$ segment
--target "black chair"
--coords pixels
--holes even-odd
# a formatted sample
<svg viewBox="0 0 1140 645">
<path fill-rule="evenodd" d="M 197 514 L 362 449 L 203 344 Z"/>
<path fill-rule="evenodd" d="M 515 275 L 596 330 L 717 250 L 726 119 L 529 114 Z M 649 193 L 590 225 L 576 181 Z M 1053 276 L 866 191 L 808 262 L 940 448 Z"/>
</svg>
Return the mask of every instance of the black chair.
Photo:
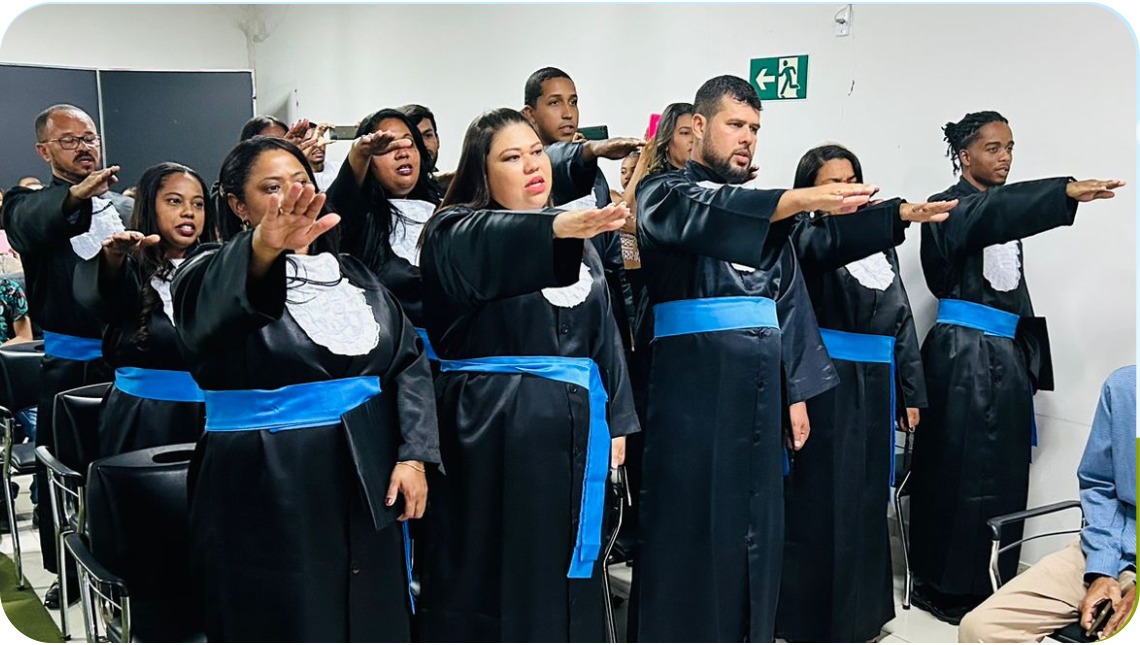
<svg viewBox="0 0 1140 645">
<path fill-rule="evenodd" d="M 54 407 L 54 453 L 56 458 L 65 465 L 78 473 L 86 474 L 89 464 L 100 457 L 98 432 L 103 401 L 111 387 L 112 383 L 99 383 L 75 388 L 57 394 Z"/>
<path fill-rule="evenodd" d="M 1001 579 L 999 568 L 999 559 L 1002 554 L 1029 541 L 1047 537 L 1081 533 L 1086 523 L 1079 501 L 1071 500 L 995 517 L 988 520 L 987 524 L 990 530 L 992 542 L 989 571 L 992 587 L 995 592 L 1006 582 Z M 1028 519 L 1046 516 L 1074 508 L 1081 509 L 1081 522 L 1078 528 L 1033 535 L 1002 545 L 1005 528 L 1022 524 Z M 1054 640 L 1070 643 L 1079 643 L 1096 642 L 1095 638 L 1087 637 L 1078 621 L 1050 635 Z"/>
<path fill-rule="evenodd" d="M 113 642 L 150 641 L 175 642 L 204 642 L 200 604 L 190 573 L 189 554 L 189 513 L 187 472 L 195 444 L 179 444 L 119 454 L 92 462 L 88 473 L 86 493 L 87 522 L 86 534 L 70 533 L 65 537 L 64 544 L 78 564 L 88 642 L 107 638 Z"/>
<path fill-rule="evenodd" d="M 902 606 L 905 611 L 910 609 L 913 590 L 913 575 L 909 558 L 909 537 L 902 510 L 902 498 L 909 495 L 908 485 L 911 474 L 911 462 L 913 450 L 913 428 L 906 431 L 896 431 L 904 436 L 902 453 L 896 453 L 895 468 L 895 488 L 893 496 L 893 503 L 898 532 L 904 558 L 905 576 L 904 596 Z"/>
<path fill-rule="evenodd" d="M 64 539 L 68 532 L 83 533 L 85 520 L 84 486 L 87 467 L 98 455 L 98 430 L 103 401 L 111 383 L 102 383 L 75 388 L 57 394 L 54 401 L 53 422 L 54 452 L 45 446 L 36 448 L 36 455 L 47 471 L 53 520 L 56 531 L 54 543 L 59 564 L 59 580 L 61 598 L 69 598 Z M 60 624 L 63 638 L 70 638 L 66 602 L 60 602 Z"/>
<path fill-rule="evenodd" d="M 43 341 L 0 346 L 0 421 L 3 425 L 3 462 L 1 466 L 4 496 L 0 501 L 5 506 L 17 572 L 17 588 L 24 589 L 24 583 L 21 551 L 15 513 L 15 500 L 11 498 L 12 476 L 34 474 L 36 465 L 35 446 L 31 443 L 13 444 L 15 413 L 38 405 L 40 399 L 43 350 Z"/>
<path fill-rule="evenodd" d="M 609 642 L 618 643 L 616 624 L 614 614 L 614 604 L 619 600 L 614 594 L 611 589 L 608 570 L 610 565 L 615 563 L 611 557 L 621 529 L 626 509 L 632 507 L 632 499 L 630 495 L 627 471 L 623 465 L 615 469 L 611 469 L 608 478 L 609 493 L 606 497 L 607 501 L 613 500 L 609 509 L 611 517 L 609 531 L 600 559 L 603 564 L 603 586 L 606 602 L 606 620 Z M 624 563 L 624 559 L 618 561 Z"/>
</svg>

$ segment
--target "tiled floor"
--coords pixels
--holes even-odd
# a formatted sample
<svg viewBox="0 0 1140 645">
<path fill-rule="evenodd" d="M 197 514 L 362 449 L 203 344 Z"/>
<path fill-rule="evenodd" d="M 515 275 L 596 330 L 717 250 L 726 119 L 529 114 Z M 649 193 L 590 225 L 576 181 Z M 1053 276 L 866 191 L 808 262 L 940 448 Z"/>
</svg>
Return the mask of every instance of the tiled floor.
<svg viewBox="0 0 1140 645">
<path fill-rule="evenodd" d="M 885 635 L 880 642 L 887 643 L 957 643 L 957 627 L 942 622 L 920 609 L 913 607 L 907 611 L 902 608 L 904 579 L 902 566 L 896 568 L 895 583 L 896 618 L 885 626 L 884 631 Z M 613 592 L 627 598 L 631 575 L 631 569 L 623 565 L 616 565 L 610 568 Z M 626 624 L 626 606 L 624 602 L 615 614 L 619 639 L 623 638 Z M 902 563 L 901 551 L 897 551 L 897 560 Z M 897 541 L 893 540 L 893 546 L 898 547 Z"/>
<path fill-rule="evenodd" d="M 891 538 L 894 551 L 896 618 L 885 626 L 881 643 L 953 643 L 957 641 L 957 627 L 941 622 L 928 613 L 913 607 L 907 611 L 902 608 L 904 579 L 900 544 L 895 536 Z M 56 577 L 43 569 L 38 535 L 31 522 L 32 507 L 27 492 L 30 478 L 22 477 L 15 480 L 20 484 L 21 490 L 16 506 L 22 551 L 24 558 L 24 575 L 41 598 Z M 612 590 L 618 595 L 628 599 L 631 569 L 623 564 L 610 567 Z M 68 610 L 69 630 L 73 642 L 86 642 L 80 607 L 78 602 Z M 624 602 L 614 611 L 619 640 L 625 639 L 628 604 Z M 12 556 L 12 545 L 9 535 L 5 532 L 0 540 L 0 551 Z M 59 624 L 59 611 L 52 611 L 52 616 Z"/>
<path fill-rule="evenodd" d="M 30 476 L 12 478 L 21 487 L 16 502 L 17 523 L 23 563 L 23 575 L 41 599 L 56 578 L 54 574 L 44 570 L 38 531 L 32 524 L 32 504 L 28 493 L 31 482 Z M 86 642 L 85 633 L 80 605 L 76 603 L 68 608 L 68 628 L 73 642 Z M 3 532 L 0 538 L 0 550 L 9 557 L 13 557 L 13 544 L 8 532 Z M 60 612 L 56 610 L 50 612 L 58 626 L 60 623 Z"/>
</svg>

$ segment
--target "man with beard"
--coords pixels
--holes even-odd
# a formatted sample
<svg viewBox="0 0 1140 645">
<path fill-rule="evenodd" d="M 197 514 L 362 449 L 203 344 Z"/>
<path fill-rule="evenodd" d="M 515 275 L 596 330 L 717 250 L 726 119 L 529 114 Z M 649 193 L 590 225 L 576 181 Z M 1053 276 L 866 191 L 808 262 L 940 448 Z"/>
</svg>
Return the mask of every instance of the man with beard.
<svg viewBox="0 0 1140 645">
<path fill-rule="evenodd" d="M 1045 319 L 1036 317 L 1025 280 L 1021 239 L 1074 223 L 1078 203 L 1113 197 L 1122 181 L 1078 180 L 1062 177 L 1007 184 L 1013 153 L 1013 136 L 1007 120 L 995 111 L 970 113 L 943 128 L 953 169 L 962 173 L 959 182 L 930 200 L 960 200 L 948 221 L 922 225 L 921 258 L 926 285 L 939 301 L 937 321 L 923 341 L 922 354 L 929 406 L 923 417 L 923 429 L 915 434 L 911 487 L 911 562 L 916 578 L 914 604 L 953 624 L 990 595 L 988 518 L 1026 509 L 1032 443 L 1036 441 L 1032 395 L 1054 387 Z M 1004 580 L 1015 576 L 1020 548 L 1015 547 L 1005 553 L 998 563 Z"/>
<path fill-rule="evenodd" d="M 651 176 L 637 190 L 639 246 L 649 299 L 654 308 L 654 328 L 645 432 L 638 544 L 630 622 L 632 635 L 645 642 L 773 641 L 784 537 L 783 477 L 787 461 L 781 421 L 790 415 L 792 449 L 802 448 L 808 433 L 805 401 L 837 384 L 788 235 L 795 214 L 809 210 L 846 215 L 868 201 L 877 188 L 859 182 L 789 190 L 757 190 L 738 186 L 749 179 L 760 122 L 760 100 L 747 80 L 723 75 L 703 84 L 694 101 L 692 157 L 683 170 Z"/>
<path fill-rule="evenodd" d="M 77 263 L 99 255 L 104 239 L 124 230 L 123 214 L 109 197 L 109 189 L 117 180 L 118 165 L 102 168 L 100 138 L 91 117 L 78 107 L 64 104 L 51 106 L 35 118 L 36 150 L 52 170 L 51 184 L 41 190 L 13 187 L 3 205 L 3 223 L 12 247 L 20 254 L 25 274 L 30 315 L 44 330 L 45 354 L 43 361 L 42 394 L 38 412 L 38 426 L 45 430 L 36 434 L 36 443 L 53 449 L 52 416 L 54 395 L 68 389 L 111 380 L 111 372 L 102 360 L 101 323 L 78 303 L 73 294 L 73 273 Z M 54 523 L 49 504 L 37 505 L 41 546 L 45 569 L 58 573 Z M 58 580 L 44 596 L 48 608 L 59 608 L 60 596 Z M 46 472 L 41 465 L 35 474 L 38 491 L 47 491 Z M 68 603 L 78 600 L 79 586 L 69 573 Z"/>
</svg>

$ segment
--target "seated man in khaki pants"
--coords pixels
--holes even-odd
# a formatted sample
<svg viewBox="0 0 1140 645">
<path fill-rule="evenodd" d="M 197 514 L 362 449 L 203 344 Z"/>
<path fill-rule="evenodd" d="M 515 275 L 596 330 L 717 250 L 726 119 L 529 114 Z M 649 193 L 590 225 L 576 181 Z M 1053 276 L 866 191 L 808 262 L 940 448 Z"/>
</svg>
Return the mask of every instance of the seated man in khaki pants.
<svg viewBox="0 0 1140 645">
<path fill-rule="evenodd" d="M 1102 639 L 1117 632 L 1131 616 L 1135 601 L 1136 525 L 1136 368 L 1134 364 L 1117 370 L 1106 379 L 1078 473 L 1081 505 L 1088 523 L 1077 542 L 1048 556 L 1004 586 L 961 620 L 958 642 L 1041 642 L 1046 636 L 1078 620 L 1086 630 L 1094 621 L 1096 605 L 1105 598 L 1113 604 L 1113 615 L 1097 635 Z"/>
</svg>

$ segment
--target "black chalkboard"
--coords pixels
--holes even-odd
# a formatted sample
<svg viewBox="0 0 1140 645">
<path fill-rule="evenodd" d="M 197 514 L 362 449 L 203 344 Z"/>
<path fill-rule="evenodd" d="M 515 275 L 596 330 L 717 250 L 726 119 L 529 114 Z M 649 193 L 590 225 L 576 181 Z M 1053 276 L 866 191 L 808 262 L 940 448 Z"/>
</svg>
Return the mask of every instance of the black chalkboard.
<svg viewBox="0 0 1140 645">
<path fill-rule="evenodd" d="M 216 179 L 222 160 L 237 141 L 242 125 L 253 116 L 253 81 L 251 72 L 165 72 L 117 71 L 99 71 L 102 97 L 106 163 L 120 165 L 118 191 L 134 185 L 147 167 L 165 161 L 174 161 L 196 169 L 210 185 Z"/>
<path fill-rule="evenodd" d="M 43 109 L 59 102 L 79 106 L 93 117 L 103 139 L 104 163 L 121 165 L 118 184 L 112 189 L 119 192 L 135 184 L 147 167 L 163 161 L 178 161 L 196 170 L 212 185 L 224 157 L 236 142 L 242 125 L 253 116 L 254 89 L 251 71 L 157 71 L 89 70 L 7 64 L 0 64 L 0 112 L 4 127 L 0 127 L 0 186 L 5 191 L 24 175 L 35 175 L 46 183 L 50 180 L 49 166 L 35 153 L 34 119 Z"/>
<path fill-rule="evenodd" d="M 99 107 L 97 72 L 93 68 L 89 70 L 8 64 L 1 64 L 0 69 L 0 113 L 3 127 L 0 127 L 0 189 L 7 191 L 23 176 L 32 175 L 38 177 L 46 184 L 50 181 L 51 173 L 48 165 L 38 155 L 35 149 L 34 121 L 37 115 L 46 108 L 58 103 L 69 103 L 85 110 L 98 125 L 100 112 Z"/>
</svg>

